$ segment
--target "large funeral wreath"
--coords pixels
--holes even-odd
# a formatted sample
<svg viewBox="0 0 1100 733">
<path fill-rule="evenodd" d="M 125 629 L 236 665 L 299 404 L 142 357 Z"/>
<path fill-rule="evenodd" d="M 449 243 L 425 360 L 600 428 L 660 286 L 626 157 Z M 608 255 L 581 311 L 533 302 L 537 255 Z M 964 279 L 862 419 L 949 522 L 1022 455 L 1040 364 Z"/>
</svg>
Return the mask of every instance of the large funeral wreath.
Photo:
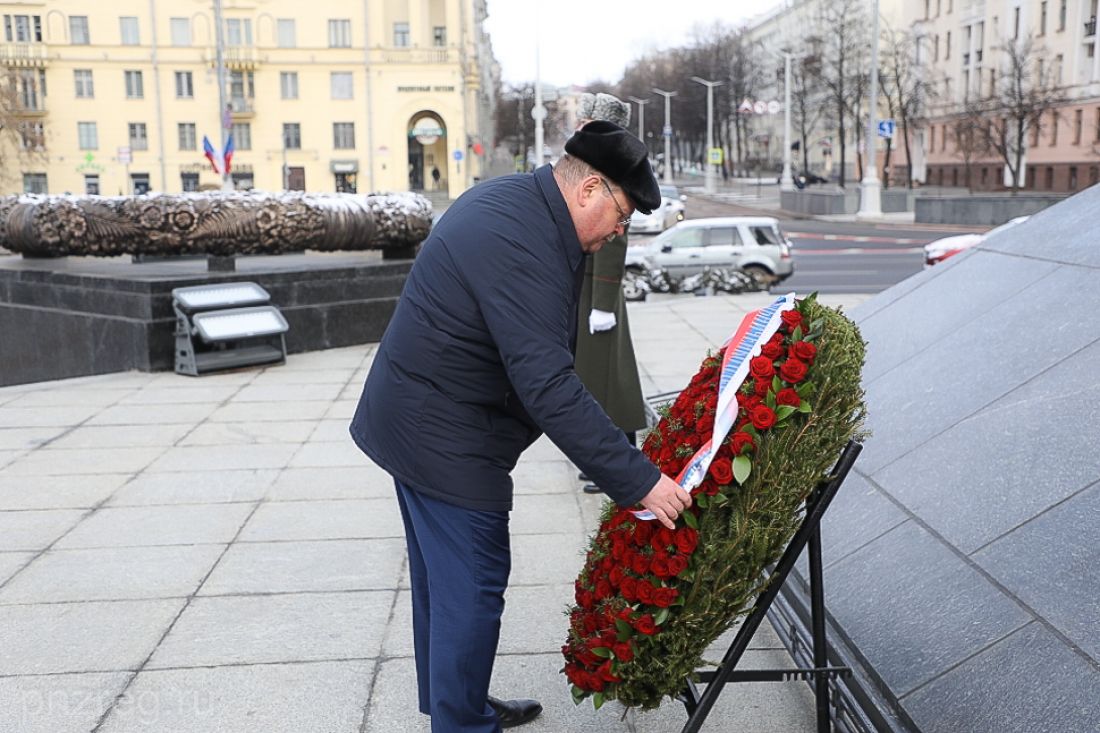
<svg viewBox="0 0 1100 733">
<path fill-rule="evenodd" d="M 770 329 L 744 334 L 755 315 L 758 326 L 769 314 L 750 314 L 736 336 L 718 353 L 709 356 L 645 440 L 643 451 L 662 471 L 690 487 L 694 502 L 673 531 L 609 502 L 575 585 L 575 604 L 570 607 L 564 671 L 577 704 L 590 695 L 597 708 L 612 698 L 627 706 L 657 707 L 665 696 L 675 697 L 700 665 L 705 648 L 749 609 L 767 582 L 762 571 L 777 559 L 799 526 L 806 497 L 828 473 L 844 445 L 860 431 L 865 412 L 860 381 L 865 348 L 855 325 L 838 311 L 820 305 L 813 296 L 797 301 L 789 295 L 772 305 Z M 736 385 L 730 381 L 733 356 L 743 362 Z M 730 427 L 719 436 L 714 429 L 716 418 Z"/>
</svg>

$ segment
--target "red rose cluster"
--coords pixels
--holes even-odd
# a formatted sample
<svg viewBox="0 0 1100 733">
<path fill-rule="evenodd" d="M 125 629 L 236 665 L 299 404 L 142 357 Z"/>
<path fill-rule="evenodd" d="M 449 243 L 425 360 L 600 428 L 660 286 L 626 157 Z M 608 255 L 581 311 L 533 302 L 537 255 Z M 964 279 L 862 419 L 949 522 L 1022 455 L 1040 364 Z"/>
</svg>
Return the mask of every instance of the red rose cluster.
<svg viewBox="0 0 1100 733">
<path fill-rule="evenodd" d="M 566 663 L 563 671 L 572 685 L 575 702 L 594 694 L 597 706 L 612 698 L 625 665 L 644 663 L 646 640 L 659 632 L 668 619 L 683 604 L 694 573 L 695 553 L 701 539 L 698 530 L 700 514 L 727 501 L 726 493 L 744 483 L 751 469 L 751 457 L 764 433 L 782 425 L 793 413 L 811 411 L 806 399 L 814 389 L 805 379 L 818 351 L 806 335 L 801 313 L 796 309 L 782 313 L 782 326 L 750 362 L 750 373 L 736 394 L 740 410 L 734 427 L 720 445 L 703 481 L 692 490 L 694 504 L 681 518 L 682 525 L 672 531 L 658 523 L 637 519 L 628 509 L 618 508 L 603 522 L 587 554 L 585 565 L 575 585 L 575 604 L 570 610 L 569 642 L 562 647 Z M 714 423 L 723 352 L 707 359 L 644 443 L 643 452 L 667 475 L 677 477 L 699 448 L 710 439 Z"/>
</svg>

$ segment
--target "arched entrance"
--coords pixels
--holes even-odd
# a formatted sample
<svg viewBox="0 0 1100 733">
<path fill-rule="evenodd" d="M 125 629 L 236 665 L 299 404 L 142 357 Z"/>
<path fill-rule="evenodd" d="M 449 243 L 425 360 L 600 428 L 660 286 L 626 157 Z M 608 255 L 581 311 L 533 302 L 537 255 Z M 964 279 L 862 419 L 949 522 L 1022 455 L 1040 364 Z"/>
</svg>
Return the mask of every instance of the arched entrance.
<svg viewBox="0 0 1100 733">
<path fill-rule="evenodd" d="M 447 134 L 446 127 L 439 115 L 431 111 L 425 110 L 412 115 L 408 127 L 408 181 L 409 189 L 415 191 L 447 191 Z"/>
</svg>

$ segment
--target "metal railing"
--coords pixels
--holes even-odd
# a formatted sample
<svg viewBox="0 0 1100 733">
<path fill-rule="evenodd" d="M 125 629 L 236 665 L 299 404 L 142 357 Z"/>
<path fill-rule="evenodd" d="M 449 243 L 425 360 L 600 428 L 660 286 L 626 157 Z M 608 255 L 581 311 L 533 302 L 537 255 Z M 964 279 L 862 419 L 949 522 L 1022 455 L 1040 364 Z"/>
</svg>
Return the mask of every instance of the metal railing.
<svg viewBox="0 0 1100 733">
<path fill-rule="evenodd" d="M 1096 28 L 1097 20 L 1096 16 L 1092 16 L 1089 20 L 1084 23 L 1085 37 L 1090 37 L 1096 35 Z"/>
<path fill-rule="evenodd" d="M 250 116 L 255 114 L 254 99 L 243 97 L 231 97 L 228 103 L 231 114 L 235 116 Z"/>
<path fill-rule="evenodd" d="M 371 50 L 371 61 L 378 63 L 395 63 L 418 64 L 445 63 L 457 61 L 457 53 L 447 48 L 433 48 L 429 49 L 417 48 L 376 48 Z"/>
</svg>

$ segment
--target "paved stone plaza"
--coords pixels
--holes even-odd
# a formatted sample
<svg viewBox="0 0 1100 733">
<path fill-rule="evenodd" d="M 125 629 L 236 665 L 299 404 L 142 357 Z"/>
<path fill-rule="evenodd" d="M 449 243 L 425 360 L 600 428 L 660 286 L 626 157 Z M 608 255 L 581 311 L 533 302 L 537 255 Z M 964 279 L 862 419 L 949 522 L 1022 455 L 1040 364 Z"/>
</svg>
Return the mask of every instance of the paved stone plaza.
<svg viewBox="0 0 1100 733">
<path fill-rule="evenodd" d="M 196 378 L 135 372 L 0 388 L 0 731 L 26 733 L 129 732 L 398 733 L 429 730 L 428 719 L 416 713 L 409 602 L 402 528 L 389 477 L 368 462 L 348 438 L 347 427 L 374 351 L 371 345 L 292 355 L 284 366 Z M 621 706 L 574 707 L 560 670 L 566 607 L 588 533 L 594 530 L 603 498 L 582 494 L 574 467 L 544 438 L 525 455 L 515 473 L 517 499 L 512 521 L 514 563 L 493 687 L 496 696 L 534 696 L 544 702 L 546 712 L 523 731 L 678 731 L 685 718 L 680 704 L 623 719 Z M 726 339 L 746 312 L 771 300 L 767 295 L 703 297 L 661 296 L 630 307 L 634 338 L 646 394 L 679 390 L 708 350 Z M 804 683 L 736 685 L 727 690 L 705 730 L 789 733 L 813 730 L 812 695 Z M 789 660 L 770 628 L 763 628 L 745 659 L 745 666 L 788 666 Z M 864 296 L 821 298 L 850 308 Z"/>
</svg>

